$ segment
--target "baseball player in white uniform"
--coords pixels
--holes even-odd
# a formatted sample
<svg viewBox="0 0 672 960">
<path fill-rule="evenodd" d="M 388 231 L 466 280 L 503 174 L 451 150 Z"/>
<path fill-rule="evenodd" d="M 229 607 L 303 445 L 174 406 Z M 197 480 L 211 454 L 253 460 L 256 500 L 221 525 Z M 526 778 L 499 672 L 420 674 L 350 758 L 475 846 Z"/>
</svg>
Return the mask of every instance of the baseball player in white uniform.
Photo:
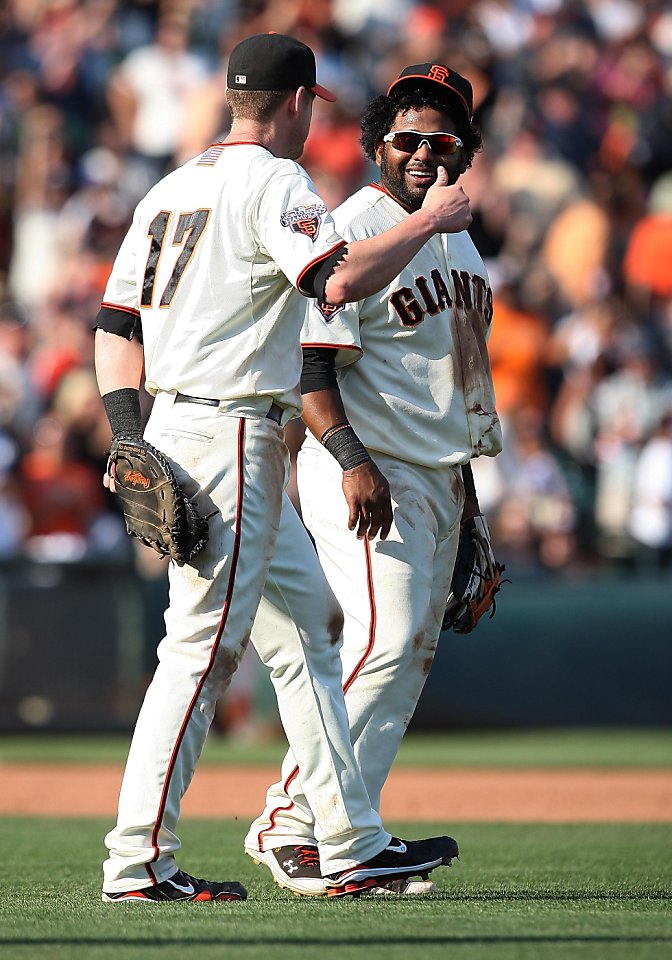
<svg viewBox="0 0 672 960">
<path fill-rule="evenodd" d="M 414 218 L 367 242 L 345 243 L 308 176 L 297 163 L 310 126 L 313 97 L 336 98 L 316 83 L 313 51 L 292 38 L 271 33 L 246 39 L 231 52 L 227 95 L 234 120 L 229 135 L 163 179 L 140 202 L 112 270 L 97 321 L 95 370 L 114 436 L 140 437 L 139 387 L 143 373 L 154 403 L 144 437 L 169 457 L 182 486 L 209 522 L 209 541 L 191 563 L 170 562 L 166 635 L 158 649 L 159 663 L 139 715 L 122 783 L 117 824 L 105 839 L 110 853 L 104 865 L 103 900 L 110 903 L 170 900 L 242 900 L 247 893 L 239 883 L 201 880 L 178 869 L 175 856 L 181 844 L 176 833 L 181 799 L 189 785 L 219 698 L 244 653 L 264 585 L 292 624 L 281 636 L 265 635 L 255 646 L 271 673 L 288 742 L 301 765 L 306 799 L 314 813 L 312 856 L 332 895 L 357 893 L 379 881 L 432 870 L 458 853 L 450 837 L 407 842 L 392 839 L 373 808 L 350 745 L 337 645 L 343 616 L 324 578 L 305 530 L 295 516 L 284 525 L 291 545 L 273 558 L 288 467 L 282 425 L 300 413 L 302 296 L 319 296 L 337 304 L 367 296 L 394 276 L 436 230 L 461 230 L 471 221 L 467 199 L 459 188 L 449 186 L 445 175 Z M 273 590 L 278 581 L 286 588 L 281 598 Z M 105 481 L 115 490 L 114 472 Z"/>
<path fill-rule="evenodd" d="M 451 581 L 461 523 L 479 512 L 469 460 L 480 455 L 495 456 L 502 446 L 486 344 L 492 319 L 492 296 L 485 266 L 467 232 L 435 235 L 379 293 L 342 305 L 311 302 L 303 329 L 304 367 L 302 381 L 307 437 L 299 454 L 298 483 L 303 518 L 314 539 L 321 564 L 346 617 L 341 653 L 345 697 L 353 743 L 372 806 L 378 811 L 382 789 L 433 662 Z M 482 140 L 472 121 L 472 87 L 466 79 L 442 64 L 428 63 L 407 67 L 385 95 L 372 100 L 361 124 L 365 153 L 380 166 L 381 183 L 365 186 L 333 212 L 338 231 L 349 241 L 375 236 L 415 215 L 444 166 L 453 184 L 470 163 Z M 307 864 L 305 851 L 315 845 L 315 812 L 304 788 L 301 761 L 289 750 L 280 781 L 269 788 L 264 811 L 250 827 L 245 843 L 247 853 L 270 868 L 278 882 L 300 894 L 319 895 L 327 891 L 318 873 Z M 290 626 L 266 596 L 252 636 L 276 635 Z M 435 890 L 430 881 L 400 880 L 386 888 L 403 894 Z M 271 853 L 282 848 L 292 872 Z M 285 549 L 284 520 L 276 550 Z"/>
</svg>

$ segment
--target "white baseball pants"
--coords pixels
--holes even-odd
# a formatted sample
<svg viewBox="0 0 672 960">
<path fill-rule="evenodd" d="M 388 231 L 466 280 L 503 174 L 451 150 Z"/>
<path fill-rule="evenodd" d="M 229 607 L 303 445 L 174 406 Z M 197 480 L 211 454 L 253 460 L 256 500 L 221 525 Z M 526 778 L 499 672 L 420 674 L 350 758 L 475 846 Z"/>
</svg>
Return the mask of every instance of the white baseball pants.
<svg viewBox="0 0 672 960">
<path fill-rule="evenodd" d="M 390 483 L 395 519 L 387 540 L 361 541 L 347 528 L 348 512 L 341 485 L 342 471 L 330 454 L 309 441 L 299 453 L 298 481 L 303 518 L 315 541 L 321 565 L 346 617 L 341 654 L 345 695 L 355 753 L 373 807 L 379 811 L 381 792 L 432 665 L 456 555 L 465 493 L 460 467 L 425 469 L 380 455 L 374 458 Z M 263 850 L 287 843 L 298 843 L 313 839 L 317 812 L 304 789 L 302 764 L 290 749 L 282 765 L 281 779 L 268 789 L 265 809 L 249 829 L 245 845 Z M 292 629 L 290 621 L 268 605 L 271 598 L 265 594 L 253 630 L 253 637 Z M 276 549 L 283 550 L 282 531 Z"/>
<path fill-rule="evenodd" d="M 307 534 L 288 502 L 283 514 L 282 547 L 274 555 L 289 457 L 280 426 L 249 407 L 238 417 L 234 411 L 186 403 L 174 404 L 172 395 L 160 394 L 155 401 L 145 437 L 170 457 L 187 494 L 194 494 L 200 511 L 209 517 L 210 538 L 205 549 L 191 564 L 169 564 L 170 604 L 165 616 L 166 634 L 158 649 L 159 663 L 138 717 L 121 788 L 117 824 L 105 839 L 110 853 L 104 864 L 104 891 L 116 893 L 162 882 L 176 872 L 175 854 L 181 845 L 176 832 L 181 800 L 190 783 L 219 699 L 244 653 L 266 580 L 277 611 L 288 621 L 282 634 L 269 632 L 255 639 L 256 650 L 270 671 L 289 744 L 302 767 L 302 787 L 313 814 L 324 874 L 339 871 L 378 854 L 390 840 L 371 804 L 353 754 L 341 686 L 341 670 L 338 652 L 342 614 L 325 580 Z"/>
</svg>

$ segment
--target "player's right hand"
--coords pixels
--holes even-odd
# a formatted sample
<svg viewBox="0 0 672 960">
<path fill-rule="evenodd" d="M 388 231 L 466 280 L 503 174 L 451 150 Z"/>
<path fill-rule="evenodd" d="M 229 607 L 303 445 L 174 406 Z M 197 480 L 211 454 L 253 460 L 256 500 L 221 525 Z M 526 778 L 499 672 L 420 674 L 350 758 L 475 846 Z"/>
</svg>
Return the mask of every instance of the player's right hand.
<svg viewBox="0 0 672 960">
<path fill-rule="evenodd" d="M 372 460 L 343 472 L 342 487 L 349 510 L 348 529 L 356 531 L 356 538 L 372 540 L 379 534 L 381 540 L 386 539 L 392 525 L 393 513 L 389 485 L 387 480 Z"/>
<path fill-rule="evenodd" d="M 471 225 L 472 219 L 469 199 L 460 186 L 456 184 L 450 185 L 447 170 L 440 165 L 437 169 L 437 179 L 427 191 L 422 206 L 423 211 L 430 213 L 437 221 L 436 232 L 455 233 L 465 230 Z"/>
</svg>

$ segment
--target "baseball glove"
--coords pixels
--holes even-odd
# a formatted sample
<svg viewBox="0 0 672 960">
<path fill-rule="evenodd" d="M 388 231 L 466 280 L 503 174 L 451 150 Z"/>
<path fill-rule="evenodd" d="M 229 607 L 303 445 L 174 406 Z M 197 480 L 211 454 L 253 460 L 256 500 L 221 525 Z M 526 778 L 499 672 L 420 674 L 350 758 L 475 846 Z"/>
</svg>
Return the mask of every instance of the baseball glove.
<svg viewBox="0 0 672 960">
<path fill-rule="evenodd" d="M 451 628 L 458 633 L 465 634 L 472 631 L 486 612 L 492 608 L 490 617 L 494 616 L 496 609 L 495 596 L 501 588 L 504 566 L 494 558 L 487 521 L 480 514 L 462 523 L 459 543 L 450 591 L 442 624 L 442 630 Z"/>
<path fill-rule="evenodd" d="M 200 516 L 194 503 L 184 495 L 169 460 L 155 447 L 141 439 L 125 439 L 117 437 L 112 440 L 108 463 L 108 473 L 114 463 L 116 492 L 122 503 L 127 532 L 158 552 L 179 562 L 188 562 L 198 555 L 208 540 L 208 521 Z"/>
</svg>

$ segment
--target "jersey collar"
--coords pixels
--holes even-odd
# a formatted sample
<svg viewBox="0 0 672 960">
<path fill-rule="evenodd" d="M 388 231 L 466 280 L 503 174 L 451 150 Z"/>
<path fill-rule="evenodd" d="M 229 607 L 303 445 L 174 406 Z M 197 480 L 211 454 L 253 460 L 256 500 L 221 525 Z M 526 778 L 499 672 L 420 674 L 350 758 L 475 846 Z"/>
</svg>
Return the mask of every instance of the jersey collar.
<svg viewBox="0 0 672 960">
<path fill-rule="evenodd" d="M 396 197 L 380 183 L 376 182 L 371 182 L 369 185 L 373 188 L 378 190 L 388 197 L 409 214 L 415 212 L 414 209 L 405 204 Z"/>
<path fill-rule="evenodd" d="M 256 145 L 268 150 L 264 145 L 257 141 L 249 140 L 237 140 L 235 141 L 218 141 L 212 146 L 218 146 L 227 147 L 245 145 Z"/>
</svg>

